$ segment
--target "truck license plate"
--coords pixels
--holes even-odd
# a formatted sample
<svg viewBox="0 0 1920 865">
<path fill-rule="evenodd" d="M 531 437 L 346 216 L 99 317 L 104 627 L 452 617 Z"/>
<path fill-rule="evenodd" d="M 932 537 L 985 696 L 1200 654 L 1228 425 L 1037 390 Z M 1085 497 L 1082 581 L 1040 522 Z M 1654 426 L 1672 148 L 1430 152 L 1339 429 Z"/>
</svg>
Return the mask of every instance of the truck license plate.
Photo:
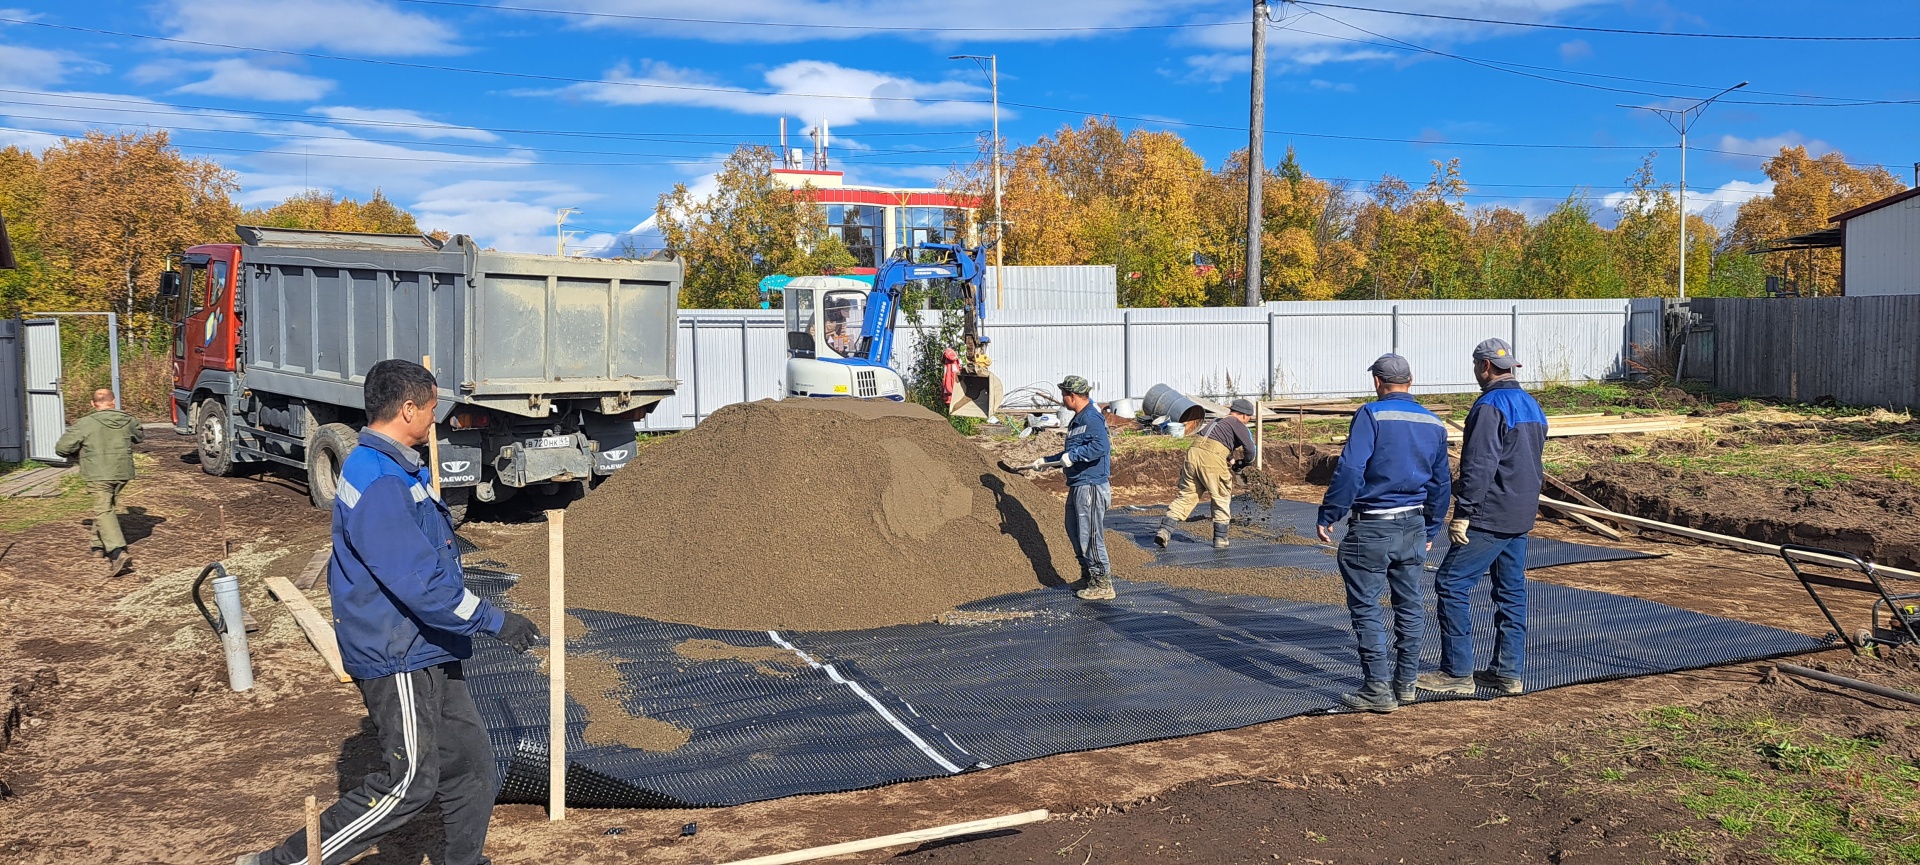
<svg viewBox="0 0 1920 865">
<path fill-rule="evenodd" d="M 527 447 L 533 449 L 569 448 L 576 446 L 572 436 L 557 436 L 533 439 L 528 442 Z"/>
</svg>

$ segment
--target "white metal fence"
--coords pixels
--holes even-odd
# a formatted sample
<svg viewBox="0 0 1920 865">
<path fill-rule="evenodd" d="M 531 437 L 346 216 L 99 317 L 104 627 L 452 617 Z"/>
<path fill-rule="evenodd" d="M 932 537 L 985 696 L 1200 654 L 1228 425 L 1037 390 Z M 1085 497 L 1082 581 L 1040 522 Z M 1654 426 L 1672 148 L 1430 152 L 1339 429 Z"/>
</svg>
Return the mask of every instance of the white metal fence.
<svg viewBox="0 0 1920 865">
<path fill-rule="evenodd" d="M 1522 362 L 1521 380 L 1529 385 L 1620 378 L 1627 374 L 1637 346 L 1655 347 L 1660 341 L 1661 299 L 1605 300 L 1435 301 L 1330 301 L 1270 303 L 1260 308 L 1002 310 L 990 313 L 983 333 L 992 339 L 993 368 L 1010 392 L 1031 384 L 1047 388 L 1069 373 L 1089 378 L 1097 400 L 1144 396 L 1149 387 L 1163 382 L 1189 394 L 1218 397 L 1266 395 L 1275 398 L 1364 395 L 1372 392 L 1366 368 L 1376 356 L 1390 351 L 1408 357 L 1419 393 L 1472 391 L 1471 347 L 1489 336 L 1510 340 Z M 640 425 L 644 431 L 684 430 L 725 404 L 780 396 L 785 358 L 784 324 L 780 310 L 686 310 L 681 313 L 678 364 L 682 387 Z M 895 347 L 898 359 L 910 357 L 915 339 L 903 331 Z"/>
</svg>

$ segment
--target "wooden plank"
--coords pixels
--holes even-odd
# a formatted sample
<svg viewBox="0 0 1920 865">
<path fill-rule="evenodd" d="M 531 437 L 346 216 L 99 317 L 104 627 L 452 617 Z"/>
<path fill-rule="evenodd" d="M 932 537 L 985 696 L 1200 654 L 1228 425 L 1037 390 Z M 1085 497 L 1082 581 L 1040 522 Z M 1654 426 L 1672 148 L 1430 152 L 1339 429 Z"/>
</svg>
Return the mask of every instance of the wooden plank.
<svg viewBox="0 0 1920 865">
<path fill-rule="evenodd" d="M 320 654 L 339 682 L 348 683 L 353 680 L 344 670 L 335 632 L 330 624 L 292 582 L 283 577 L 273 577 L 266 580 L 267 590 L 286 607 L 311 643 Z"/>
<path fill-rule="evenodd" d="M 1710 532 L 1592 507 L 1563 502 L 1542 496 L 1540 502 L 1564 513 L 1580 513 L 1626 525 L 1654 529 L 1667 533 L 1763 555 L 1779 555 L 1781 549 L 1778 545 Z M 1808 553 L 1795 553 L 1799 557 L 1817 563 L 1852 568 L 1851 560 Z M 1876 564 L 1876 573 L 1907 579 L 1920 579 L 1920 572 Z"/>
<path fill-rule="evenodd" d="M 65 480 L 64 475 L 53 475 L 36 484 L 13 494 L 13 498 L 44 498 L 57 496 L 61 494 L 65 487 Z"/>
<path fill-rule="evenodd" d="M 1568 512 L 1561 512 L 1589 530 L 1616 541 L 1624 539 L 1622 534 L 1584 514 Z M 1569 494 L 1577 500 L 1584 500 L 1588 505 L 1597 506 L 1579 492 L 1550 474 L 1543 471 L 1543 481 L 1563 494 Z"/>
<path fill-rule="evenodd" d="M 58 473 L 62 469 L 51 467 L 41 467 L 14 474 L 0 481 L 0 496 L 9 496 L 18 491 L 37 485 L 42 482 L 48 477 Z"/>
<path fill-rule="evenodd" d="M 325 572 L 332 553 L 331 541 L 315 552 L 301 572 L 294 581 L 294 585 L 303 592 L 312 588 L 317 582 L 320 575 Z"/>
<path fill-rule="evenodd" d="M 565 709 L 565 636 L 566 630 L 564 596 L 565 569 L 564 510 L 555 509 L 545 512 L 548 524 L 549 592 L 549 821 L 563 820 L 565 816 L 566 770 Z"/>
<path fill-rule="evenodd" d="M 1044 821 L 1049 818 L 1051 812 L 1041 809 L 1016 814 L 899 833 L 878 837 L 735 861 L 727 865 L 786 865 L 898 846 L 915 845 L 937 840 L 999 830 Z"/>
<path fill-rule="evenodd" d="M 6 483 L 0 484 L 0 498 L 13 497 L 44 497 L 58 493 L 66 476 L 76 470 L 72 467 L 43 467 L 9 477 Z"/>
</svg>

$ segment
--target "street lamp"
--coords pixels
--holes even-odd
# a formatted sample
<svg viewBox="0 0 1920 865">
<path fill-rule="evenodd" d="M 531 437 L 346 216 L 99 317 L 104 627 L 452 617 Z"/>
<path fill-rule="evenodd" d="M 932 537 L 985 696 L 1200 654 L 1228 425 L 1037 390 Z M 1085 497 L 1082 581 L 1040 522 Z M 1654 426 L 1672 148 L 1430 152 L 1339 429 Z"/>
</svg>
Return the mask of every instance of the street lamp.
<svg viewBox="0 0 1920 865">
<path fill-rule="evenodd" d="M 1005 308 L 1002 285 L 1004 280 L 1004 219 L 1002 207 L 1001 151 L 1002 147 L 999 125 L 997 55 L 962 55 L 950 55 L 949 60 L 969 59 L 974 61 L 989 75 L 992 98 L 993 146 L 991 165 L 993 176 L 995 261 L 995 308 Z"/>
<path fill-rule="evenodd" d="M 1687 133 L 1706 107 L 1727 94 L 1745 87 L 1750 82 L 1742 81 L 1706 99 L 1678 109 L 1649 106 L 1619 105 L 1623 107 L 1649 111 L 1659 116 L 1680 134 L 1679 237 L 1679 298 L 1683 300 L 1688 296 L 1685 280 L 1686 266 L 1686 214 L 1685 210 Z"/>
</svg>

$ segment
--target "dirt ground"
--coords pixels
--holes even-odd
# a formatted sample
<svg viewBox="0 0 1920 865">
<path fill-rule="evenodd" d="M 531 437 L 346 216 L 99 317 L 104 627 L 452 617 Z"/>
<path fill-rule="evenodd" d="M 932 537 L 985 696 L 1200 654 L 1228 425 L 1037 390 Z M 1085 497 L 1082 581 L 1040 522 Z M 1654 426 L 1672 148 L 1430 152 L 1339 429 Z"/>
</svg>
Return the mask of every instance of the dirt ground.
<svg viewBox="0 0 1920 865">
<path fill-rule="evenodd" d="M 1512 699 L 1411 705 L 1393 714 L 1302 717 L 1230 731 L 1041 759 L 965 775 L 848 793 L 800 797 L 715 810 L 575 811 L 559 824 L 531 805 L 497 808 L 488 852 L 500 863 L 708 863 L 1038 808 L 1052 809 L 1057 819 L 1018 833 L 920 850 L 905 861 L 1036 862 L 1229 861 L 1359 862 L 1658 861 L 1667 854 L 1646 839 L 1708 829 L 1696 814 L 1571 787 L 1525 797 L 1518 790 L 1460 795 L 1504 778 L 1505 767 L 1554 763 L 1541 738 L 1640 712 L 1802 693 L 1802 685 L 1762 684 L 1768 664 L 1745 664 L 1561 689 Z M 296 827 L 305 795 L 330 799 L 378 762 L 356 691 L 333 681 L 290 619 L 262 590 L 262 577 L 294 575 L 326 538 L 326 515 L 308 507 L 302 484 L 281 477 L 211 478 L 192 463 L 188 440 L 158 432 L 141 449 L 155 460 L 151 472 L 128 491 L 136 573 L 108 582 L 85 556 L 86 528 L 70 516 L 17 531 L 0 547 L 0 715 L 8 715 L 0 771 L 0 863 L 204 863 L 267 847 Z M 1661 559 L 1570 566 L 1539 572 L 1538 578 L 1816 634 L 1830 628 L 1777 560 L 1630 536 L 1624 545 L 1669 554 Z M 252 638 L 256 688 L 240 695 L 227 690 L 219 645 L 187 597 L 197 569 L 226 554 L 262 627 Z M 435 820 L 421 818 L 362 862 L 414 865 L 440 844 Z M 1164 466 L 1134 471 L 1128 501 L 1163 501 L 1172 491 Z M 1362 840 L 1415 824 L 1446 826 L 1392 850 L 1359 846 Z M 1873 705 L 1861 723 L 1912 723 L 1913 713 Z M 536 528 L 504 524 L 472 532 L 482 545 Z M 1284 494 L 1315 499 L 1310 458 Z M 1575 859 L 1558 854 L 1597 841 L 1617 855 Z M 1595 537 L 1544 524 L 1543 535 L 1594 543 Z M 1735 844 L 1698 860 L 1743 862 Z M 1833 651 L 1801 662 L 1845 664 L 1846 653 Z M 886 861 L 901 850 L 832 861 Z"/>
</svg>

